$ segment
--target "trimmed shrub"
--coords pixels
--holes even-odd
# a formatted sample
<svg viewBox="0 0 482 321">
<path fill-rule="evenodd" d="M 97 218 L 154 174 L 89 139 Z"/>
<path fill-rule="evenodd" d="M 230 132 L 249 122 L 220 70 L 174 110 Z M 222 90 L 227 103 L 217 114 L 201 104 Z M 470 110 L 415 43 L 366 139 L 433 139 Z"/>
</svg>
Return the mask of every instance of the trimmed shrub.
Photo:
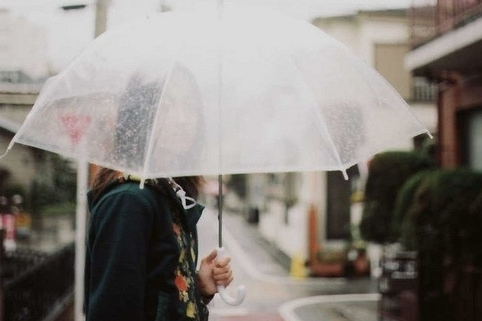
<svg viewBox="0 0 482 321">
<path fill-rule="evenodd" d="M 398 193 L 394 209 L 393 220 L 391 224 L 391 227 L 394 238 L 398 239 L 407 250 L 415 250 L 415 244 L 414 230 L 409 228 L 411 226 L 404 226 L 406 223 L 405 217 L 414 205 L 415 199 L 416 198 L 421 196 L 417 194 L 420 186 L 424 181 L 434 171 L 429 170 L 425 171 L 422 171 L 413 175 L 403 184 Z M 418 206 L 423 205 L 422 201 Z M 406 229 L 403 234 L 402 229 Z"/>
<path fill-rule="evenodd" d="M 466 169 L 452 169 L 450 170 L 439 170 L 418 175 L 407 182 L 401 190 L 397 203 L 396 216 L 398 221 L 403 216 L 401 227 L 401 241 L 403 246 L 408 249 L 421 251 L 433 254 L 438 253 L 455 261 L 467 264 L 472 264 L 476 261 L 481 261 L 479 248 L 482 243 L 482 173 L 477 172 Z"/>
<path fill-rule="evenodd" d="M 425 170 L 435 168 L 435 164 L 432 158 L 425 154 L 411 151 L 393 151 L 377 154 L 369 164 L 369 171 L 367 181 L 365 188 L 365 204 L 360 225 L 361 236 L 366 240 L 381 244 L 395 241 L 399 236 L 392 233 L 392 223 L 393 213 L 398 192 L 402 186 L 412 175 Z"/>
<path fill-rule="evenodd" d="M 420 306 L 422 310 L 422 320 L 457 320 L 456 301 L 459 297 L 456 291 L 457 287 L 458 277 L 463 276 L 460 272 L 477 268 L 482 268 L 482 210 L 482 173 L 464 169 L 448 169 L 428 172 L 412 177 L 401 189 L 397 202 L 397 220 L 402 219 L 401 240 L 403 248 L 418 251 L 420 259 L 419 269 L 420 281 Z"/>
</svg>

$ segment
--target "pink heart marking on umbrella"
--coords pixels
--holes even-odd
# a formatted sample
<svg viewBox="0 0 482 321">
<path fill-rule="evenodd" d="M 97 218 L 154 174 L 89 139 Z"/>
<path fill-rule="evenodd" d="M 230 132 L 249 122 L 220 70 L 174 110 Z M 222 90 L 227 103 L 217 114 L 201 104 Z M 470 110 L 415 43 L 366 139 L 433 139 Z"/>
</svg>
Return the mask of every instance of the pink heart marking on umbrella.
<svg viewBox="0 0 482 321">
<path fill-rule="evenodd" d="M 70 138 L 73 145 L 77 145 L 80 140 L 91 122 L 91 116 L 67 115 L 61 115 L 60 118 L 61 121 Z"/>
</svg>

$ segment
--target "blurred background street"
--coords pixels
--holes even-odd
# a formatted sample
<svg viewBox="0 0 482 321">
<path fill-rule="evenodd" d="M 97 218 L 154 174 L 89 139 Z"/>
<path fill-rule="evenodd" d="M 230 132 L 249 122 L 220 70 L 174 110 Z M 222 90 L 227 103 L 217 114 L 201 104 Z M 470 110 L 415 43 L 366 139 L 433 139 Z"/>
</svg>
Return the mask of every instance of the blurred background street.
<svg viewBox="0 0 482 321">
<path fill-rule="evenodd" d="M 243 284 L 247 285 L 247 296 L 245 302 L 237 307 L 231 307 L 216 297 L 211 304 L 211 315 L 214 320 L 222 321 L 237 320 L 310 321 L 327 320 L 376 320 L 377 289 L 375 281 L 368 276 L 359 278 L 321 278 L 304 276 L 300 278 L 290 276 L 290 261 L 277 249 L 260 235 L 255 226 L 250 225 L 239 213 L 227 212 L 224 218 L 224 235 L 226 251 L 232 258 L 233 269 L 235 274 L 235 280 L 229 289 L 235 296 L 238 285 Z M 201 218 L 200 227 L 201 253 L 207 253 L 217 247 L 217 212 L 209 207 Z"/>
<path fill-rule="evenodd" d="M 224 215 L 225 227 L 223 232 L 227 253 L 232 259 L 232 265 L 236 279 L 228 289 L 232 295 L 236 295 L 238 285 L 244 284 L 248 288 L 245 302 L 238 306 L 229 306 L 216 296 L 210 304 L 211 321 L 293 321 L 346 320 L 376 321 L 378 297 L 376 281 L 368 276 L 357 278 L 345 278 L 293 277 L 289 258 L 261 236 L 256 227 L 246 221 L 242 214 L 228 211 Z M 54 216 L 41 219 L 33 222 L 30 237 L 17 241 L 17 249 L 19 253 L 43 253 L 52 255 L 71 244 L 75 238 L 74 221 L 72 216 Z M 207 207 L 199 223 L 200 251 L 201 258 L 217 247 L 217 210 Z"/>
<path fill-rule="evenodd" d="M 210 305 L 212 321 L 393 321 L 478 321 L 482 319 L 482 172 L 482 0 L 344 1 L 286 1 L 266 0 L 260 5 L 303 19 L 344 44 L 388 81 L 407 103 L 412 111 L 433 136 L 422 135 L 399 142 L 395 149 L 375 155 L 370 161 L 348 168 L 348 181 L 338 172 L 263 173 L 226 175 L 224 189 L 224 245 L 232 259 L 236 282 L 229 288 L 235 296 L 237 285 L 247 285 L 247 300 L 240 306 L 229 306 L 216 297 Z M 88 216 L 77 196 L 84 196 L 86 187 L 78 185 L 81 164 L 52 153 L 16 143 L 8 154 L 0 159 L 0 227 L 3 237 L 0 259 L 0 321 L 82 321 L 83 234 Z M 153 11 L 212 9 L 216 1 L 160 0 L 130 2 L 125 0 L 63 1 L 4 0 L 0 4 L 0 149 L 2 154 L 30 111 L 47 79 L 57 75 L 95 38 L 110 28 Z M 200 223 L 201 255 L 217 248 L 217 178 L 208 177 L 208 186 L 201 200 L 208 206 Z M 346 95 L 355 90 L 347 80 Z M 240 1 L 232 0 L 227 5 L 244 6 Z M 303 156 L 310 156 L 310 150 L 302 150 Z"/>
</svg>

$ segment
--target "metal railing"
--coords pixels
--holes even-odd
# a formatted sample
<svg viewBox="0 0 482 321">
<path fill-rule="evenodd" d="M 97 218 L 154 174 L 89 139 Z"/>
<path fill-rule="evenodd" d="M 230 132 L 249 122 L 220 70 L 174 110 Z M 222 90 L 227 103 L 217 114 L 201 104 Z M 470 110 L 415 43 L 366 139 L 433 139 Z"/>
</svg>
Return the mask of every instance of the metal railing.
<svg viewBox="0 0 482 321">
<path fill-rule="evenodd" d="M 0 318 L 3 321 L 42 321 L 56 319 L 53 314 L 60 313 L 62 309 L 72 297 L 74 281 L 74 269 L 75 249 L 74 244 L 70 244 L 52 255 L 48 255 L 33 251 L 18 251 L 3 257 L 2 262 L 2 286 L 0 290 L 3 297 L 3 314 Z"/>
<path fill-rule="evenodd" d="M 414 102 L 434 102 L 436 99 L 437 89 L 435 84 L 429 82 L 426 78 L 420 77 L 413 77 L 412 95 L 411 100 Z"/>
<path fill-rule="evenodd" d="M 431 39 L 458 27 L 470 22 L 478 17 L 482 16 L 482 0 L 412 0 L 412 7 L 410 11 L 412 31 L 412 46 L 416 47 Z"/>
</svg>

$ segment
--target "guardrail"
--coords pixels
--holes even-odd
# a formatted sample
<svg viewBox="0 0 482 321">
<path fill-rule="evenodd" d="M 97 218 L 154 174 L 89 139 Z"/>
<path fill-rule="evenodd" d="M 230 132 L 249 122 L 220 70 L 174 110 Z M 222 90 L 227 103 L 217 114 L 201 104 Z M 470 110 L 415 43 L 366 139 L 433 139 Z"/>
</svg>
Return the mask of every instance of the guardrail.
<svg viewBox="0 0 482 321">
<path fill-rule="evenodd" d="M 50 255 L 34 251 L 17 251 L 3 257 L 0 262 L 2 275 L 0 291 L 1 305 L 3 310 L 0 321 L 44 321 L 55 320 L 60 313 L 73 301 L 75 247 L 73 243 Z"/>
</svg>

